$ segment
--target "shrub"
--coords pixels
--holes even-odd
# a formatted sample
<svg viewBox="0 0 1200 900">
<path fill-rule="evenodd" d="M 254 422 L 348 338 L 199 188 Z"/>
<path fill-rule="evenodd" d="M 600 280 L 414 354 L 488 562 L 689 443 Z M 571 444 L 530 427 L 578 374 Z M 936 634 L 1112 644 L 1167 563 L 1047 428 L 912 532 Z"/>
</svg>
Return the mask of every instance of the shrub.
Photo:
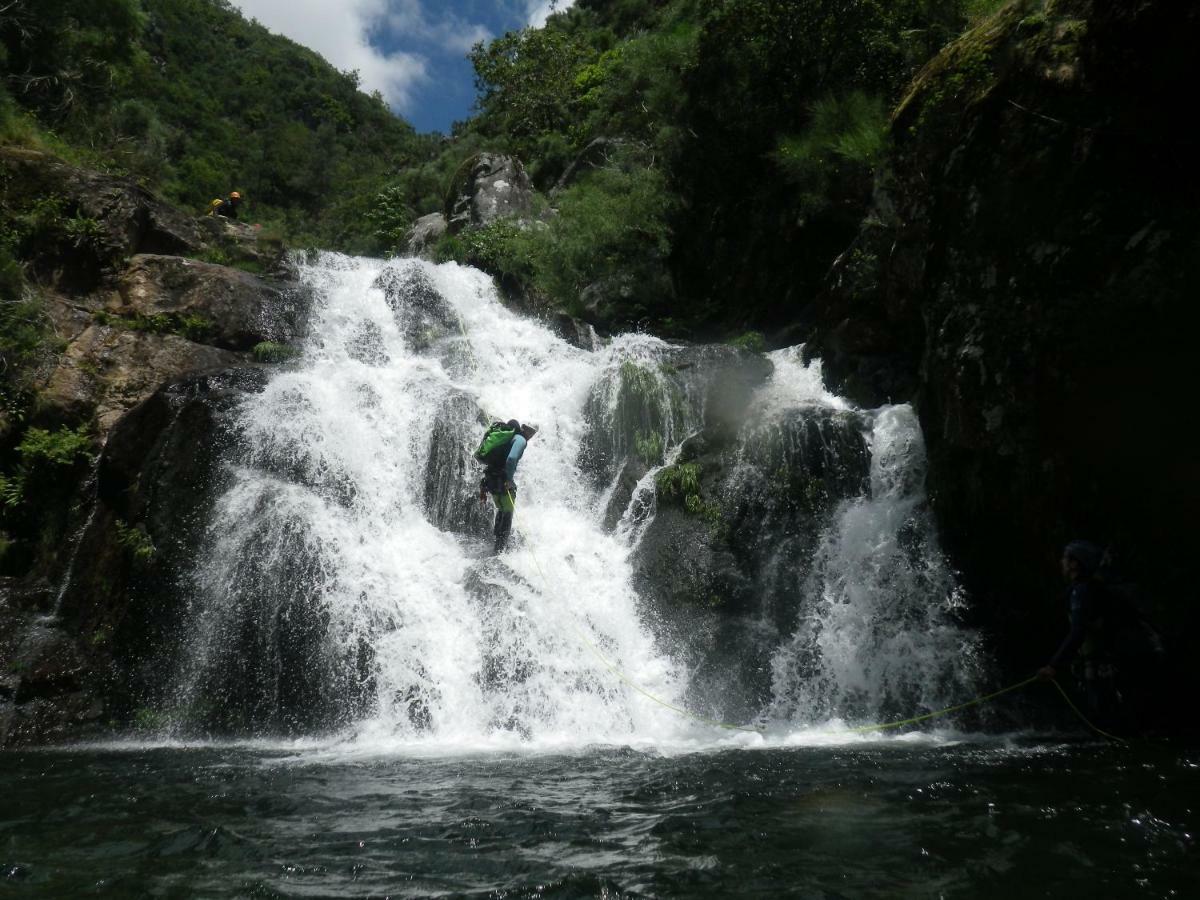
<svg viewBox="0 0 1200 900">
<path fill-rule="evenodd" d="M 729 345 L 745 350 L 756 353 L 763 353 L 766 348 L 766 344 L 765 339 L 761 332 L 753 331 L 749 331 L 729 341 Z"/>
<path fill-rule="evenodd" d="M 800 188 L 800 208 L 807 213 L 819 212 L 850 199 L 859 199 L 869 188 L 870 176 L 884 149 L 888 122 L 886 109 L 881 98 L 856 91 L 844 96 L 828 95 L 812 105 L 810 126 L 800 135 L 781 138 L 773 157 L 788 179 Z"/>
<path fill-rule="evenodd" d="M 153 559 L 157 551 L 143 525 L 131 526 L 118 518 L 115 522 L 117 544 L 131 556 L 137 563 L 145 563 Z"/>
<path fill-rule="evenodd" d="M 92 451 L 92 440 L 85 425 L 73 430 L 64 426 L 53 432 L 39 428 L 29 428 L 17 448 L 26 466 L 35 466 L 43 462 L 61 466 L 68 466 L 89 457 Z"/>
<path fill-rule="evenodd" d="M 263 363 L 281 363 L 295 358 L 300 352 L 294 347 L 267 341 L 256 344 L 252 349 L 252 353 L 256 361 Z"/>
</svg>

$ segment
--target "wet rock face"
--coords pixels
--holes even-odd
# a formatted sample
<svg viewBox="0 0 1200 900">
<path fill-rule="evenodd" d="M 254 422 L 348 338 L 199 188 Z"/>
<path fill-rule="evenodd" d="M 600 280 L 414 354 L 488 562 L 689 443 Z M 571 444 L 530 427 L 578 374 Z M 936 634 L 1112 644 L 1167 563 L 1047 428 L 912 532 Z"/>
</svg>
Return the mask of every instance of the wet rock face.
<svg viewBox="0 0 1200 900">
<path fill-rule="evenodd" d="M 0 586 L 0 619 L 5 623 L 0 658 L 15 677 L 0 684 L 0 745 L 30 744 L 100 733 L 114 722 L 126 727 L 138 708 L 148 707 L 164 687 L 178 641 L 182 599 L 178 580 L 194 561 L 193 555 L 222 475 L 222 457 L 237 438 L 230 426 L 230 413 L 245 394 L 261 390 L 266 375 L 259 369 L 238 369 L 176 381 L 155 392 L 113 427 L 96 472 L 96 507 L 79 538 L 75 560 L 60 594 L 46 583 L 11 580 Z"/>
<path fill-rule="evenodd" d="M 402 268 L 389 268 L 384 270 L 375 281 L 375 287 L 384 291 L 385 298 L 402 329 L 406 343 L 415 353 L 427 350 L 440 340 L 461 333 L 461 325 L 452 307 L 438 291 L 427 275 L 417 266 Z"/>
<path fill-rule="evenodd" d="M 1200 82 L 1200 62 L 1190 48 L 1200 36 L 1200 7 L 1161 0 L 1136 4 L 1017 2 L 943 51 L 920 75 L 894 118 L 892 159 L 877 183 L 875 211 L 834 269 L 810 349 L 825 360 L 825 373 L 863 403 L 914 396 L 928 444 L 931 492 L 944 540 L 981 609 L 1007 633 L 1026 633 L 1030 622 L 1045 623 L 1035 651 L 1010 650 L 1017 666 L 1036 664 L 1061 624 L 1046 611 L 1047 597 L 1057 590 L 1055 560 L 1061 545 L 1078 535 L 1114 545 L 1125 566 L 1163 599 L 1193 593 L 1183 562 L 1200 486 L 1183 454 L 1163 451 L 1176 443 L 1177 411 L 1190 406 L 1182 345 L 1200 290 L 1200 226 L 1193 170 L 1179 158 L 1179 117 L 1174 88 Z M 1168 604 L 1159 609 L 1170 632 L 1195 634 L 1195 604 Z"/>
<path fill-rule="evenodd" d="M 528 216 L 533 210 L 533 186 L 522 164 L 514 157 L 483 153 L 476 158 L 467 174 L 465 183 L 449 217 L 448 228 L 451 233 L 456 233 L 467 227 L 479 227 L 503 218 Z"/>
<path fill-rule="evenodd" d="M 486 505 L 478 501 L 479 483 L 484 470 L 473 459 L 471 453 L 489 422 L 475 401 L 464 395 L 455 395 L 446 400 L 439 414 L 431 424 L 425 479 L 424 502 L 429 520 L 440 529 L 462 534 L 487 535 L 492 522 L 493 508 L 490 499 Z M 469 433 L 455 423 L 470 421 L 473 417 L 478 427 Z"/>
<path fill-rule="evenodd" d="M 85 311 L 63 304 L 51 309 L 56 325 L 69 342 L 57 364 L 39 384 L 39 419 L 49 424 L 94 421 L 103 435 L 127 412 L 148 397 L 163 384 L 193 372 L 230 367 L 245 363 L 244 358 L 229 351 L 191 341 L 180 335 L 135 331 L 117 324 L 101 324 Z"/>
<path fill-rule="evenodd" d="M 862 495 L 867 490 L 870 458 L 866 435 L 870 424 L 865 414 L 814 407 L 792 411 L 769 423 L 748 425 L 736 436 L 726 428 L 709 428 L 684 443 L 677 463 L 660 471 L 656 479 L 656 513 L 634 555 L 635 582 L 642 596 L 653 601 L 661 638 L 667 646 L 680 651 L 694 671 L 691 689 L 699 702 L 731 709 L 761 707 L 770 689 L 769 652 L 796 626 L 798 591 L 819 540 L 839 502 Z"/>
<path fill-rule="evenodd" d="M 720 344 L 665 348 L 658 361 L 628 359 L 594 387 L 583 410 L 589 425 L 581 446 L 580 465 L 596 487 L 602 489 L 616 481 L 605 512 L 606 527 L 614 527 L 628 506 L 638 481 L 653 467 L 665 462 L 665 450 L 704 426 L 722 434 L 741 427 L 752 393 L 772 372 L 771 362 L 760 355 Z"/>
<path fill-rule="evenodd" d="M 311 298 L 309 292 L 300 286 L 268 281 L 235 269 L 180 257 L 141 254 L 133 257 L 118 282 L 118 290 L 106 304 L 106 311 L 121 317 L 173 317 L 191 325 L 192 332 L 206 343 L 226 349 L 246 351 L 263 342 L 292 343 L 301 336 Z"/>
</svg>

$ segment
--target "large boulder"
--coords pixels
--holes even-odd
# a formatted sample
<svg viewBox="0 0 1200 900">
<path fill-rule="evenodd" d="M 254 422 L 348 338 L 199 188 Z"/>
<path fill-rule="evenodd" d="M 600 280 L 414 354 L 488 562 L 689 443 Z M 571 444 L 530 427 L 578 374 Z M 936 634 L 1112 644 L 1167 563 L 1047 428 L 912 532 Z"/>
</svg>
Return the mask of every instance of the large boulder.
<svg viewBox="0 0 1200 900">
<path fill-rule="evenodd" d="M 406 245 L 408 253 L 413 256 L 422 256 L 427 254 L 433 246 L 447 231 L 448 223 L 445 215 L 439 211 L 418 218 L 414 223 L 406 238 Z"/>
<path fill-rule="evenodd" d="M 1200 486 L 1187 453 L 1179 453 L 1179 411 L 1190 407 L 1189 356 L 1183 347 L 1200 293 L 1200 224 L 1190 170 L 1182 160 L 1178 87 L 1200 82 L 1200 6 L 1158 0 L 1127 5 L 1076 0 L 1021 0 L 1009 4 L 947 48 L 922 71 L 894 115 L 890 157 L 877 183 L 875 209 L 832 273 L 829 290 L 817 306 L 810 350 L 824 359 L 826 375 L 862 402 L 874 404 L 898 394 L 914 396 L 928 445 L 930 487 L 943 539 L 986 621 L 999 635 L 1002 658 L 1018 672 L 1045 661 L 1062 628 L 1062 612 L 1047 600 L 1059 591 L 1056 557 L 1066 540 L 1082 535 L 1109 545 L 1159 604 L 1155 614 L 1166 633 L 1193 646 L 1199 620 L 1189 568 L 1191 524 L 1200 505 Z"/>
<path fill-rule="evenodd" d="M 598 490 L 611 488 L 605 513 L 605 525 L 612 529 L 627 509 L 637 484 L 651 468 L 665 463 L 665 452 L 702 427 L 724 434 L 741 428 L 752 392 L 769 377 L 773 365 L 762 355 L 725 345 L 661 346 L 654 357 L 628 358 L 613 367 L 593 386 L 583 411 L 588 426 L 581 445 L 580 466 Z"/>
<path fill-rule="evenodd" d="M 280 237 L 275 234 L 267 233 L 257 224 L 249 224 L 215 215 L 198 218 L 197 223 L 208 246 L 205 256 L 209 261 L 227 264 L 260 274 L 291 275 L 293 266 Z"/>
<path fill-rule="evenodd" d="M 794 409 L 734 432 L 720 425 L 706 429 L 684 443 L 676 462 L 656 474 L 656 511 L 634 554 L 635 583 L 641 596 L 652 603 L 660 640 L 681 655 L 693 673 L 689 688 L 695 701 L 704 708 L 732 711 L 761 708 L 770 693 L 770 656 L 783 637 L 793 632 L 799 615 L 800 585 L 838 504 L 867 492 L 870 463 L 868 415 L 813 405 Z"/>
<path fill-rule="evenodd" d="M 0 203 L 9 215 L 23 221 L 19 252 L 43 278 L 68 288 L 92 288 L 114 266 L 135 252 L 196 254 L 206 246 L 194 219 L 158 199 L 134 180 L 73 167 L 48 154 L 20 147 L 1 147 L 0 152 Z"/>
<path fill-rule="evenodd" d="M 483 505 L 478 501 L 478 488 L 482 470 L 470 452 L 489 422 L 476 401 L 464 394 L 455 393 L 445 399 L 431 426 L 424 484 L 424 503 L 428 519 L 440 529 L 463 534 L 486 534 L 492 519 L 491 504 Z M 476 428 L 459 424 L 474 421 Z"/>
<path fill-rule="evenodd" d="M 47 424 L 94 421 L 99 435 L 104 436 L 121 416 L 153 394 L 161 385 L 189 374 L 245 364 L 245 357 L 227 350 L 195 342 L 177 334 L 133 330 L 122 325 L 98 323 L 85 312 L 66 305 L 55 308 L 55 320 L 66 325 L 70 339 L 57 364 L 37 386 L 39 393 L 38 417 Z"/>
<path fill-rule="evenodd" d="M 118 288 L 106 303 L 106 311 L 116 316 L 175 321 L 186 327 L 191 336 L 206 343 L 226 349 L 246 351 L 263 342 L 286 344 L 300 338 L 311 297 L 310 292 L 298 285 L 266 280 L 236 269 L 176 256 L 140 254 L 133 257 L 118 281 Z"/>
<path fill-rule="evenodd" d="M 470 164 L 450 213 L 447 227 L 452 234 L 469 227 L 479 227 L 504 218 L 529 216 L 533 210 L 533 186 L 522 164 L 514 157 L 482 152 Z"/>
</svg>

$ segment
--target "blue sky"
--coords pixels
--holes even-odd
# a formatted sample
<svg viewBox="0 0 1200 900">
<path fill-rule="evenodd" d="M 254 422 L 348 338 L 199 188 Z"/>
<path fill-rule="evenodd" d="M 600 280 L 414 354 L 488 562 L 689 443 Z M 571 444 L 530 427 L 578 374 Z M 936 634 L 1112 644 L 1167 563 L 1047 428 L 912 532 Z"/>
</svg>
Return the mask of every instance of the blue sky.
<svg viewBox="0 0 1200 900">
<path fill-rule="evenodd" d="M 421 131 L 448 131 L 452 122 L 466 118 L 475 100 L 472 68 L 465 57 L 472 44 L 527 25 L 541 26 L 550 12 L 551 0 L 231 0 L 249 18 L 318 52 L 339 69 L 359 71 L 365 91 L 379 90 L 391 106 Z M 558 0 L 559 10 L 571 5 L 575 0 Z"/>
</svg>

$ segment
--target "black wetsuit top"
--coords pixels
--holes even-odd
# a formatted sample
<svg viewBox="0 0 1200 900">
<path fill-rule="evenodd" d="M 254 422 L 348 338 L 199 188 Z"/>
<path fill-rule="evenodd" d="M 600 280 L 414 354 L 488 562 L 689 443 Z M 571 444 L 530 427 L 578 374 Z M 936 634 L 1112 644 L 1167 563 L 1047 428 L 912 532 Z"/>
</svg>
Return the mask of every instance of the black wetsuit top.
<svg viewBox="0 0 1200 900">
<path fill-rule="evenodd" d="M 1100 593 L 1090 581 L 1075 581 L 1068 590 L 1069 632 L 1048 664 L 1056 669 L 1068 666 L 1074 658 L 1092 630 L 1096 628 L 1102 615 Z"/>
<path fill-rule="evenodd" d="M 238 216 L 237 210 L 239 203 L 229 199 L 225 199 L 215 210 L 217 215 L 237 220 Z"/>
</svg>

